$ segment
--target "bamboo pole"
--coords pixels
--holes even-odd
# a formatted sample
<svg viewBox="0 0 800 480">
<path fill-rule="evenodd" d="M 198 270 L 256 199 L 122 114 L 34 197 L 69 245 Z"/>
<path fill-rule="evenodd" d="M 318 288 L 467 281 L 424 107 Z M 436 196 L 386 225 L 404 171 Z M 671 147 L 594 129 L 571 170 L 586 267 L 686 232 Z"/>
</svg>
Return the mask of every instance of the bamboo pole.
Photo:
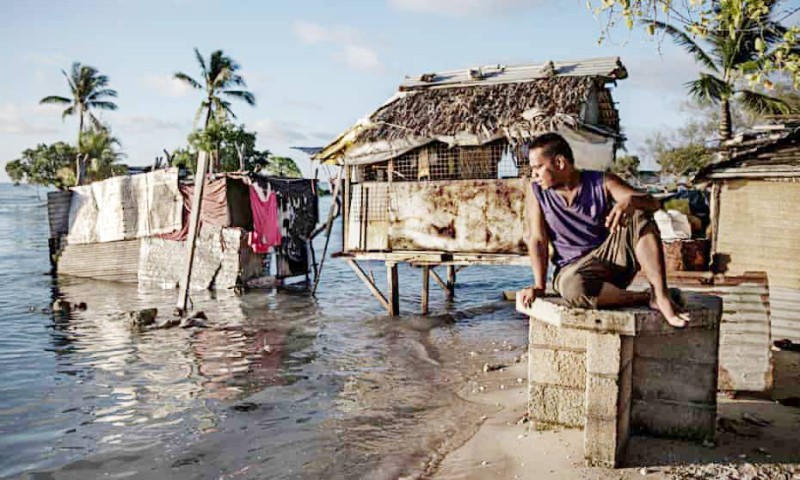
<svg viewBox="0 0 800 480">
<path fill-rule="evenodd" d="M 206 174 L 208 167 L 208 156 L 206 152 L 199 152 L 196 172 L 195 177 L 194 189 L 188 236 L 186 240 L 186 256 L 184 273 L 179 288 L 179 292 L 177 308 L 182 315 L 187 311 L 188 291 L 190 286 L 191 276 L 200 216 L 205 179 Z"/>
<path fill-rule="evenodd" d="M 341 183 L 339 180 L 339 176 L 337 174 L 337 181 L 333 191 L 332 204 L 328 214 L 326 230 L 326 237 L 323 250 L 318 269 L 316 270 L 313 288 L 312 289 L 312 296 L 316 293 L 324 264 L 331 234 L 335 209 L 336 211 L 336 203 Z"/>
</svg>

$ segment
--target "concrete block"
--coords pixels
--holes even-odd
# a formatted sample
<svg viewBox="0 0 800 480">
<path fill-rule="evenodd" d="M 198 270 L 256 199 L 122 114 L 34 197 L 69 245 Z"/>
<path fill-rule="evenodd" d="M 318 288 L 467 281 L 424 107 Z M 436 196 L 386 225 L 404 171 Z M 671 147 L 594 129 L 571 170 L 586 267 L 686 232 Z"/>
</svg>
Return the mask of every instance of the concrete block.
<svg viewBox="0 0 800 480">
<path fill-rule="evenodd" d="M 583 388 L 578 389 L 531 383 L 529 387 L 529 415 L 532 420 L 547 423 L 577 428 L 583 427 L 585 417 L 584 400 L 585 394 Z"/>
<path fill-rule="evenodd" d="M 667 337 L 659 335 L 642 335 L 637 337 L 635 342 L 634 355 L 640 357 L 706 364 L 717 364 L 717 339 L 718 335 L 716 330 L 702 329 L 689 329 L 682 335 L 678 334 Z"/>
<path fill-rule="evenodd" d="M 601 419 L 592 417 L 587 417 L 586 424 L 584 428 L 584 454 L 587 465 L 592 466 L 599 466 L 609 468 L 615 468 L 620 464 L 626 448 L 627 437 L 621 438 L 618 434 L 618 425 L 616 420 Z"/>
<path fill-rule="evenodd" d="M 637 400 L 667 400 L 681 402 L 690 402 L 711 404 L 716 403 L 717 367 L 713 365 L 693 364 L 643 358 L 635 358 L 633 364 L 633 398 Z"/>
<path fill-rule="evenodd" d="M 529 352 L 529 380 L 536 383 L 566 386 L 582 389 L 586 381 L 586 353 L 564 350 L 558 350 L 546 348 L 531 348 Z"/>
<path fill-rule="evenodd" d="M 653 400 L 649 401 L 633 399 L 631 406 L 631 433 L 700 441 L 709 440 L 714 441 L 716 429 L 716 405 L 697 405 L 686 403 L 681 404 L 673 402 Z"/>
<path fill-rule="evenodd" d="M 531 318 L 529 330 L 529 342 L 530 346 L 564 347 L 580 351 L 585 351 L 588 332 L 582 330 L 566 329 L 551 325 Z"/>
<path fill-rule="evenodd" d="M 620 384 L 618 378 L 603 377 L 591 374 L 586 377 L 586 415 L 605 419 L 614 420 L 618 414 L 618 407 Z"/>
<path fill-rule="evenodd" d="M 622 367 L 628 364 L 633 357 L 633 337 L 610 334 L 591 333 L 587 339 L 586 369 L 589 373 L 613 375 L 617 375 Z"/>
</svg>

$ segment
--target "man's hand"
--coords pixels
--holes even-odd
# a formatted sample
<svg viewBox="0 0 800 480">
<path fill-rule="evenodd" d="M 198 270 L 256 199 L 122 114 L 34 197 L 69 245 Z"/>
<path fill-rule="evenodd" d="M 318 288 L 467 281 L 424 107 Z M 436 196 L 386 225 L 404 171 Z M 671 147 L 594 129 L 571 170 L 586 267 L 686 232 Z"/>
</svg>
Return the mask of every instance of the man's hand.
<svg viewBox="0 0 800 480">
<path fill-rule="evenodd" d="M 544 296 L 545 289 L 541 288 L 532 287 L 528 287 L 521 290 L 522 294 L 522 298 L 521 299 L 523 307 L 528 308 L 530 307 L 536 298 Z"/>
<path fill-rule="evenodd" d="M 628 198 L 616 203 L 610 212 L 606 219 L 605 225 L 611 232 L 615 231 L 628 220 L 635 209 L 630 198 Z"/>
</svg>

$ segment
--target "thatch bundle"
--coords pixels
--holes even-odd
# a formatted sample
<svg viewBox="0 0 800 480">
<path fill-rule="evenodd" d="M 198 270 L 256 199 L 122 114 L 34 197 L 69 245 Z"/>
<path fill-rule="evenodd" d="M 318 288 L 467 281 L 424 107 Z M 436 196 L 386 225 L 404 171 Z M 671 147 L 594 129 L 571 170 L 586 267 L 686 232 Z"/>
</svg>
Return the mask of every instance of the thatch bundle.
<svg viewBox="0 0 800 480">
<path fill-rule="evenodd" d="M 489 137 L 501 133 L 506 136 L 528 136 L 523 132 L 531 132 L 552 130 L 561 123 L 578 120 L 582 106 L 593 89 L 599 92 L 607 93 L 602 81 L 592 77 L 562 76 L 525 82 L 414 90 L 386 105 L 374 113 L 370 118 L 371 127 L 360 132 L 355 143 L 366 143 L 382 140 L 393 140 L 410 136 L 425 137 L 450 136 L 466 133 Z M 611 129 L 616 129 L 616 125 L 610 124 Z M 600 95 L 609 99 L 610 95 Z"/>
</svg>

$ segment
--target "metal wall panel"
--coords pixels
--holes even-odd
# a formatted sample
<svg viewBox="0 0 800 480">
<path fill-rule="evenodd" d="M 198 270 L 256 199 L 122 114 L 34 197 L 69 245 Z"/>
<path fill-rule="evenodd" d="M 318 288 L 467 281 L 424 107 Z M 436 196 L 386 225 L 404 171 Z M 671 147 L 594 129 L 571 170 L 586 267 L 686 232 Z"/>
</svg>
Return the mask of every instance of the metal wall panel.
<svg viewBox="0 0 800 480">
<path fill-rule="evenodd" d="M 65 245 L 58 260 L 57 272 L 61 274 L 105 280 L 136 283 L 138 278 L 140 239 L 89 244 Z"/>
</svg>

